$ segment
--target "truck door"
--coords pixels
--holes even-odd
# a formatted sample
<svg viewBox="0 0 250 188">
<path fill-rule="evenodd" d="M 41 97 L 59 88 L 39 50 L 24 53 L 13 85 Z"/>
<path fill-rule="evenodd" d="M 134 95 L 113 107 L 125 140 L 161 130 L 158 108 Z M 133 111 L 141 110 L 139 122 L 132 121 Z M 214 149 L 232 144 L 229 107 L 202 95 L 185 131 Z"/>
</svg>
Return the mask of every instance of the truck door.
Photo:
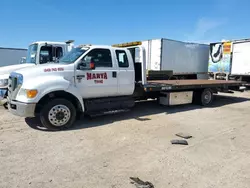
<svg viewBox="0 0 250 188">
<path fill-rule="evenodd" d="M 95 98 L 102 97 L 117 96 L 118 92 L 117 67 L 114 56 L 112 56 L 110 49 L 99 49 L 95 48 L 95 49 L 90 50 L 88 54 L 83 57 L 79 63 L 76 68 L 76 85 L 81 93 L 83 98 Z M 85 69 L 86 62 L 90 62 L 94 64 L 95 68 L 93 69 Z"/>
<path fill-rule="evenodd" d="M 119 70 L 118 75 L 118 94 L 121 95 L 129 95 L 133 94 L 135 85 L 135 77 L 133 63 L 132 57 L 127 54 L 125 50 L 119 49 L 120 50 L 115 50 L 115 53 Z M 129 63 L 130 62 L 132 63 Z"/>
</svg>

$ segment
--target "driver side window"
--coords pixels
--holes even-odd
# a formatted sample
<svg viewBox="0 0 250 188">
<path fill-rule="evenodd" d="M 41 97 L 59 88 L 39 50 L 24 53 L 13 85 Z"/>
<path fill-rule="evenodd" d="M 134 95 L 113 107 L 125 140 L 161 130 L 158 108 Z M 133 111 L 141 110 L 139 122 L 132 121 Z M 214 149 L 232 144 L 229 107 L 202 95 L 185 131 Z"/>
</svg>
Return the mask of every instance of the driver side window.
<svg viewBox="0 0 250 188">
<path fill-rule="evenodd" d="M 85 57 L 83 57 L 82 61 L 85 62 L 91 61 L 92 62 L 95 64 L 95 67 L 111 67 L 113 66 L 112 61 L 111 53 L 109 49 L 95 49 L 91 50 Z"/>
<path fill-rule="evenodd" d="M 40 52 L 40 64 L 43 64 L 48 62 L 53 61 L 52 56 L 52 48 L 49 46 L 42 46 Z"/>
</svg>

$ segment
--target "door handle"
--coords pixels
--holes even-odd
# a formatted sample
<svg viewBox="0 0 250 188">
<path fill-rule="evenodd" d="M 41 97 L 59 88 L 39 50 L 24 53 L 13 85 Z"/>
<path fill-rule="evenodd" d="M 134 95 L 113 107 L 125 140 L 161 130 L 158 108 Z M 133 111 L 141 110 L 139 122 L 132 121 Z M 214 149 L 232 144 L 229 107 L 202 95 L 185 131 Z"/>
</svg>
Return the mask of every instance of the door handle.
<svg viewBox="0 0 250 188">
<path fill-rule="evenodd" d="M 85 75 L 77 75 L 76 77 L 77 79 L 81 79 L 85 77 Z"/>
<path fill-rule="evenodd" d="M 112 77 L 116 78 L 117 76 L 117 72 L 115 71 L 112 72 Z"/>
</svg>

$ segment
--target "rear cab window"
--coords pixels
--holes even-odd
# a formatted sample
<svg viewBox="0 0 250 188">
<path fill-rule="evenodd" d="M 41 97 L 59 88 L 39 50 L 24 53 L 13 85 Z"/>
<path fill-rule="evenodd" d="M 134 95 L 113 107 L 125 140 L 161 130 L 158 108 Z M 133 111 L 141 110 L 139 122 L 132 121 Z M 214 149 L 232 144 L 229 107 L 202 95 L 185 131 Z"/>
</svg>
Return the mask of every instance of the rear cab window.
<svg viewBox="0 0 250 188">
<path fill-rule="evenodd" d="M 116 54 L 116 57 L 118 62 L 118 66 L 121 68 L 125 68 L 129 67 L 128 57 L 127 56 L 126 52 L 123 50 L 115 50 Z"/>
</svg>

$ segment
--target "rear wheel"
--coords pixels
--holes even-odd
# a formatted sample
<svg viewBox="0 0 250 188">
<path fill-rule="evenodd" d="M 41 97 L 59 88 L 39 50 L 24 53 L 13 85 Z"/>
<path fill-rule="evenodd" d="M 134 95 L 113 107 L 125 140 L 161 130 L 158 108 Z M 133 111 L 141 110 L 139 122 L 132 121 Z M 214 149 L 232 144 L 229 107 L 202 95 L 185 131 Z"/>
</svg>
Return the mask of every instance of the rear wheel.
<svg viewBox="0 0 250 188">
<path fill-rule="evenodd" d="M 200 91 L 196 91 L 194 92 L 193 101 L 196 104 L 200 104 L 198 105 L 206 106 L 210 105 L 213 101 L 214 97 L 213 93 L 211 89 L 208 88 Z"/>
<path fill-rule="evenodd" d="M 206 106 L 212 103 L 214 96 L 213 97 L 213 92 L 209 89 L 204 89 L 202 93 L 201 94 L 201 104 L 202 106 Z"/>
<path fill-rule="evenodd" d="M 76 109 L 74 105 L 69 101 L 65 99 L 61 98 L 62 99 L 54 99 L 50 101 L 45 105 L 43 107 L 41 110 L 40 115 L 40 119 L 44 127 L 48 129 L 49 130 L 60 130 L 72 127 L 75 121 L 76 117 Z"/>
</svg>

